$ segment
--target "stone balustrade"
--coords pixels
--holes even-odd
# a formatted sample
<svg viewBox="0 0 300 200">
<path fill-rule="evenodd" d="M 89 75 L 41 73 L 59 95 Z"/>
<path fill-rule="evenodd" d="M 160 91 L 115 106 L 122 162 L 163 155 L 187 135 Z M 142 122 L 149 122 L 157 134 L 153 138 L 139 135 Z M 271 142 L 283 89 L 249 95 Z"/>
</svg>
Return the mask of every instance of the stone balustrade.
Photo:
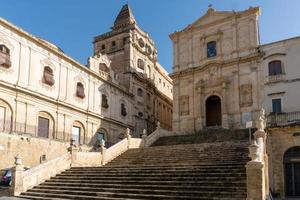
<svg viewBox="0 0 300 200">
<path fill-rule="evenodd" d="M 157 129 L 151 134 L 147 136 L 146 130 L 143 131 L 142 138 L 132 138 L 130 133 L 130 129 L 126 129 L 125 138 L 119 142 L 107 149 L 105 147 L 105 142 L 103 139 L 100 145 L 100 152 L 88 152 L 84 151 L 75 145 L 71 140 L 71 145 L 69 148 L 69 153 L 63 155 L 59 157 L 41 164 L 28 170 L 25 170 L 20 155 L 16 156 L 15 161 L 15 166 L 12 171 L 13 171 L 13 179 L 12 194 L 16 196 L 25 191 L 53 177 L 59 173 L 72 167 L 85 166 L 93 167 L 98 166 L 104 165 L 128 150 L 127 149 L 148 147 L 161 137 L 168 136 L 172 135 L 172 132 L 165 130 L 160 127 L 158 122 Z"/>
<path fill-rule="evenodd" d="M 59 173 L 65 170 L 70 168 L 71 164 L 71 155 L 72 154 L 68 153 L 59 157 L 39 165 L 30 169 L 26 170 L 24 168 L 21 157 L 18 154 L 15 158 L 15 166 L 12 171 L 12 185 L 11 189 L 13 195 L 18 195 L 23 192 L 49 179 Z"/>
</svg>

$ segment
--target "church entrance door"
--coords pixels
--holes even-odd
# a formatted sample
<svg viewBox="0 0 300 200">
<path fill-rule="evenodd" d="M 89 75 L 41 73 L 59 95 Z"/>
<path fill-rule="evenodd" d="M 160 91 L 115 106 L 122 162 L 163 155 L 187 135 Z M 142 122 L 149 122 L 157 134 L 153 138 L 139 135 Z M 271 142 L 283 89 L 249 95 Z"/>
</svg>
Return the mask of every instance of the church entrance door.
<svg viewBox="0 0 300 200">
<path fill-rule="evenodd" d="M 206 101 L 206 126 L 220 126 L 222 125 L 222 121 L 221 104 L 221 100 L 218 96 L 212 95 L 214 96 L 210 96 Z"/>
</svg>

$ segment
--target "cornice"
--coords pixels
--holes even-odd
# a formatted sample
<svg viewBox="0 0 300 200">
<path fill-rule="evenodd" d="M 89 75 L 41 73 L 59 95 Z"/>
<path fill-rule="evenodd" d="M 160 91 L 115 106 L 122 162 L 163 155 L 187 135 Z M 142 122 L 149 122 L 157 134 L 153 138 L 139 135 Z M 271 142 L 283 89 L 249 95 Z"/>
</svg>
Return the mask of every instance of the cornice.
<svg viewBox="0 0 300 200">
<path fill-rule="evenodd" d="M 184 76 L 200 71 L 202 71 L 206 69 L 211 66 L 221 66 L 225 67 L 234 65 L 240 63 L 244 63 L 259 59 L 261 59 L 263 55 L 262 53 L 257 53 L 247 56 L 236 58 L 225 61 L 218 61 L 205 63 L 204 65 L 199 66 L 191 68 L 189 68 L 170 74 L 170 77 L 174 79 L 174 78 L 178 78 Z"/>
<path fill-rule="evenodd" d="M 259 15 L 260 13 L 260 8 L 258 7 L 250 7 L 250 8 L 244 11 L 236 12 L 235 11 L 229 12 L 216 11 L 208 12 L 204 15 L 191 24 L 189 25 L 185 28 L 179 31 L 176 31 L 172 33 L 169 35 L 170 39 L 174 41 L 175 37 L 183 33 L 185 33 L 191 30 L 198 29 L 202 29 L 217 25 L 225 22 L 230 22 L 230 20 L 236 18 L 240 18 L 246 16 L 250 14 L 255 14 Z M 201 26 L 195 27 L 194 26 L 197 22 L 208 16 L 213 15 L 219 15 L 221 14 L 227 14 L 228 16 L 223 18 L 209 23 Z"/>
<path fill-rule="evenodd" d="M 130 93 L 129 93 L 121 87 L 114 83 L 107 80 L 106 80 L 96 73 L 91 70 L 87 67 L 81 64 L 70 57 L 56 48 L 49 45 L 45 42 L 41 41 L 41 40 L 18 27 L 12 24 L 4 19 L 0 17 L 0 24 L 15 32 L 20 35 L 24 37 L 30 41 L 38 45 L 57 56 L 59 58 L 64 60 L 72 65 L 76 67 L 80 70 L 85 72 L 89 75 L 91 75 L 100 80 L 112 86 L 125 93 L 126 94 L 130 95 Z"/>
</svg>

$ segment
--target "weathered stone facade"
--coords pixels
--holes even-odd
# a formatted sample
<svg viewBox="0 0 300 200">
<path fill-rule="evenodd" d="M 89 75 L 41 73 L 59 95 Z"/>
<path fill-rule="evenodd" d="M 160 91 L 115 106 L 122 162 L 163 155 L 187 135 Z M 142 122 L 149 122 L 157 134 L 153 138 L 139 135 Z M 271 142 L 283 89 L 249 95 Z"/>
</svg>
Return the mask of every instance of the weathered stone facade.
<svg viewBox="0 0 300 200">
<path fill-rule="evenodd" d="M 115 21 L 111 31 L 95 37 L 94 42 L 94 54 L 106 54 L 112 62 L 111 65 L 114 72 L 114 77 L 118 83 L 120 85 L 124 86 L 125 90 L 130 92 L 135 96 L 134 101 L 134 106 L 131 114 L 134 116 L 137 130 L 141 132 L 145 125 L 148 129 L 148 133 L 154 130 L 156 121 L 160 121 L 162 127 L 171 131 L 172 117 L 172 81 L 163 67 L 157 62 L 157 50 L 153 41 L 150 37 L 148 33 L 144 32 L 138 25 L 128 4 L 125 4 L 121 10 Z"/>
<path fill-rule="evenodd" d="M 174 81 L 174 97 L 173 128 L 175 132 L 179 132 L 183 131 L 192 133 L 208 126 L 221 126 L 229 128 L 239 128 L 244 126 L 246 119 L 251 120 L 255 118 L 261 106 L 262 96 L 262 85 L 260 82 L 261 69 L 259 65 L 261 54 L 258 49 L 259 45 L 258 30 L 258 17 L 260 12 L 258 8 L 254 8 L 241 12 L 219 12 L 210 7 L 205 15 L 183 30 L 169 35 L 173 42 L 173 47 L 174 63 L 173 72 L 171 76 Z M 214 97 L 214 101 L 219 101 L 219 109 L 215 111 L 212 104 L 212 110 L 209 111 L 210 97 Z M 182 98 L 189 99 L 188 106 L 182 104 Z M 185 107 L 189 107 L 189 112 L 181 112 L 187 108 Z M 218 113 L 219 116 L 214 115 L 210 116 L 210 113 Z M 217 121 L 211 118 L 220 118 Z M 211 45 L 215 48 L 209 49 Z"/>
<path fill-rule="evenodd" d="M 1 149 L 0 160 L 0 169 L 11 167 L 13 163 L 13 157 L 18 153 L 23 157 L 25 166 L 33 166 L 42 162 L 41 158 L 45 160 L 54 158 L 65 153 L 70 140 L 74 139 L 83 151 L 98 150 L 101 138 L 106 141 L 108 147 L 124 138 L 124 129 L 131 128 L 133 137 L 140 137 L 144 128 L 150 133 L 155 129 L 155 123 L 159 120 L 164 128 L 171 129 L 172 119 L 172 82 L 167 73 L 158 63 L 156 58 L 157 52 L 152 41 L 147 34 L 140 30 L 136 25 L 118 36 L 124 42 L 124 46 L 120 47 L 119 39 L 115 41 L 115 52 L 99 52 L 95 38 L 95 53 L 89 59 L 86 67 L 68 56 L 58 47 L 45 40 L 31 35 L 1 18 L 0 23 L 0 145 Z M 133 17 L 129 7 L 125 5 L 121 11 L 120 15 L 125 12 L 125 18 L 117 17 L 116 22 L 121 29 L 129 16 Z M 144 39 L 148 49 L 151 48 L 151 54 L 137 48 L 138 35 Z M 145 60 L 145 71 L 138 71 L 136 62 L 140 58 Z"/>
<path fill-rule="evenodd" d="M 178 132 L 194 133 L 202 129 L 215 126 L 229 128 L 245 128 L 246 122 L 255 120 L 260 109 L 265 107 L 267 116 L 267 152 L 266 159 L 269 155 L 269 161 L 261 164 L 253 162 L 249 167 L 248 179 L 254 190 L 268 185 L 275 196 L 284 198 L 300 196 L 300 173 L 300 142 L 299 138 L 300 106 L 299 96 L 300 72 L 299 68 L 300 38 L 298 37 L 261 45 L 259 40 L 258 21 L 260 9 L 251 7 L 247 10 L 239 12 L 219 12 L 210 7 L 205 15 L 181 31 L 169 35 L 173 42 L 173 71 L 172 75 L 174 86 L 173 131 Z M 254 179 L 256 173 L 258 179 L 264 180 L 265 184 Z M 263 178 L 264 170 L 269 172 L 268 176 Z M 258 189 L 267 195 L 268 187 L 264 190 Z"/>
</svg>

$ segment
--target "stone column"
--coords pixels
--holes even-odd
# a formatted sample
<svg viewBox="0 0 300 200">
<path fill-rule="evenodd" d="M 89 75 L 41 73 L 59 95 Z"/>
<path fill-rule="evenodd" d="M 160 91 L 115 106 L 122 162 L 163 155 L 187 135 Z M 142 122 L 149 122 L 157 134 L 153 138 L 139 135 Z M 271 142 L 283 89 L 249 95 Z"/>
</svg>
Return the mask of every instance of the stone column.
<svg viewBox="0 0 300 200">
<path fill-rule="evenodd" d="M 196 101 L 197 101 L 199 102 L 194 104 L 200 107 L 194 109 L 198 109 L 198 113 L 199 111 L 198 115 L 196 111 L 197 116 L 195 117 L 197 117 L 196 122 L 196 130 L 198 131 L 202 129 L 205 125 L 203 122 L 203 115 L 202 111 L 203 113 L 202 105 L 203 107 L 202 97 L 203 99 L 202 94 L 202 86 L 200 85 L 198 85 L 196 91 L 197 89 L 197 96 Z M 200 82 L 199 84 L 201 84 Z"/>
<path fill-rule="evenodd" d="M 22 163 L 22 160 L 19 154 L 15 157 L 15 165 L 12 169 L 12 185 L 10 189 L 10 193 L 15 196 L 21 194 L 22 192 L 26 192 L 24 190 L 23 181 L 23 177 L 24 167 Z"/>
<path fill-rule="evenodd" d="M 229 127 L 228 122 L 228 117 L 227 102 L 226 95 L 227 83 L 224 81 L 222 84 L 222 95 L 223 99 L 222 99 L 223 101 L 221 105 L 222 105 L 222 127 L 227 128 Z"/>
</svg>

